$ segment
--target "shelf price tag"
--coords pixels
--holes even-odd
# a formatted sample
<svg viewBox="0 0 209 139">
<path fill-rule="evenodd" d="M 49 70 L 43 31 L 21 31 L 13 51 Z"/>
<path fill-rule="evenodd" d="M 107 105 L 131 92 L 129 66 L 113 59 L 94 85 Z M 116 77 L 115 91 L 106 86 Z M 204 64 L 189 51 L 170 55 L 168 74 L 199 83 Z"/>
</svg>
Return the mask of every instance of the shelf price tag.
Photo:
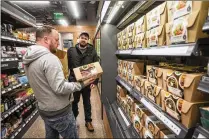
<svg viewBox="0 0 209 139">
<path fill-rule="evenodd" d="M 19 132 L 23 129 L 21 128 L 17 131 Z"/>
<path fill-rule="evenodd" d="M 124 114 L 120 108 L 118 108 L 118 110 L 125 122 L 127 126 L 130 126 L 130 124 Z"/>
<path fill-rule="evenodd" d="M 197 138 L 198 139 L 206 139 L 206 137 L 201 134 L 199 134 Z"/>
</svg>

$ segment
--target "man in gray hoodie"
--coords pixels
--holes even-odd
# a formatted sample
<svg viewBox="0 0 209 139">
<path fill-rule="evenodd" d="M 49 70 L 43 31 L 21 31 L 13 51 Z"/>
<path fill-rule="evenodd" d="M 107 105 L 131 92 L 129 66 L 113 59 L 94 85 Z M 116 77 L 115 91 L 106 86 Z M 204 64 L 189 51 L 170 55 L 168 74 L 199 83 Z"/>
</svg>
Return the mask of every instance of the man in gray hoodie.
<svg viewBox="0 0 209 139">
<path fill-rule="evenodd" d="M 78 138 L 76 125 L 74 116 L 72 110 L 71 106 L 73 98 L 72 92 L 80 91 L 83 87 L 88 85 L 94 81 L 94 79 L 90 79 L 84 82 L 72 82 L 70 83 L 65 80 L 63 72 L 61 63 L 57 57 L 51 53 L 55 53 L 57 48 L 59 44 L 59 36 L 57 31 L 51 27 L 47 26 L 43 26 L 45 27 L 38 28 L 36 32 L 36 38 L 37 44 L 32 46 L 28 48 L 26 53 L 23 58 L 23 62 L 25 66 L 25 70 L 30 84 L 34 92 L 36 98 L 38 102 L 38 106 L 39 112 L 45 123 L 46 134 L 46 138 L 59 138 L 59 134 L 64 138 Z"/>
</svg>

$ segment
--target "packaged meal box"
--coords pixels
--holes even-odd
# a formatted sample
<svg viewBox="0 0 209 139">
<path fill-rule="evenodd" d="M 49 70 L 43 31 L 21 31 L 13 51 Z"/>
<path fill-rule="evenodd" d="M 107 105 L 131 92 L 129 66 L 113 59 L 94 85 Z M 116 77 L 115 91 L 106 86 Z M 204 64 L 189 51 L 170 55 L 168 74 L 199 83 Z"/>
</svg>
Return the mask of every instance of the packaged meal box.
<svg viewBox="0 0 209 139">
<path fill-rule="evenodd" d="M 142 62 L 135 62 L 129 61 L 128 60 L 127 65 L 128 72 L 133 74 L 134 75 L 143 75 L 144 71 L 144 63 Z"/>
<path fill-rule="evenodd" d="M 126 96 L 124 99 L 122 96 L 121 101 L 121 105 L 122 109 L 126 112 L 127 102 Z"/>
<path fill-rule="evenodd" d="M 103 71 L 99 63 L 100 62 L 96 62 L 94 63 L 93 63 L 86 65 L 76 68 L 73 69 L 75 76 L 77 81 L 83 81 L 91 77 L 96 75 L 98 79 L 100 76 L 103 72 Z"/>
<path fill-rule="evenodd" d="M 128 38 L 128 31 L 126 27 L 122 32 L 122 38 L 123 40 Z"/>
<path fill-rule="evenodd" d="M 126 38 L 127 39 L 123 39 L 122 42 L 122 50 L 127 50 L 128 48 L 128 39 Z"/>
<path fill-rule="evenodd" d="M 145 81 L 145 93 L 147 97 L 148 98 L 155 103 L 160 106 L 161 106 L 161 88 L 147 81 Z"/>
<path fill-rule="evenodd" d="M 166 6 L 166 2 L 164 2 L 164 3 L 158 6 L 146 14 L 147 24 L 147 31 L 151 29 L 156 27 L 165 25 L 165 24 L 167 21 L 167 13 Z"/>
<path fill-rule="evenodd" d="M 144 128 L 143 129 L 143 138 L 146 139 L 153 139 L 154 137 L 148 129 Z"/>
<path fill-rule="evenodd" d="M 184 17 L 179 17 L 179 18 L 172 21 L 166 24 L 166 43 L 167 45 L 179 43 L 191 43 L 195 42 L 200 38 L 204 38 L 209 36 L 207 34 L 202 32 L 202 28 L 205 22 L 208 12 L 207 10 L 203 11 L 196 11 L 188 15 L 182 16 Z"/>
<path fill-rule="evenodd" d="M 122 68 L 123 66 L 123 60 L 118 60 L 118 67 Z"/>
<path fill-rule="evenodd" d="M 143 16 L 136 21 L 135 24 L 136 31 L 136 35 L 142 33 L 146 32 L 146 15 Z"/>
<path fill-rule="evenodd" d="M 128 37 L 130 38 L 134 37 L 135 33 L 135 23 L 130 24 L 127 28 L 128 28 Z"/>
<path fill-rule="evenodd" d="M 132 120 L 134 128 L 135 128 L 139 135 L 142 135 L 141 133 L 143 132 L 143 126 L 141 124 L 140 120 L 138 116 L 134 114 Z M 141 136 L 141 137 L 142 137 L 143 136 Z"/>
<path fill-rule="evenodd" d="M 122 77 L 126 82 L 127 80 L 127 72 L 128 71 L 124 70 L 122 72 Z"/>
<path fill-rule="evenodd" d="M 133 86 L 134 82 L 134 75 L 133 74 L 128 72 L 127 75 L 127 80 L 129 84 Z"/>
<path fill-rule="evenodd" d="M 183 100 L 183 99 L 172 94 L 163 90 L 161 91 L 162 99 L 162 109 L 167 113 L 173 117 L 177 120 L 181 122 L 186 128 L 190 128 L 193 127 L 199 122 L 200 118 L 199 118 L 200 116 L 199 107 L 205 106 L 209 106 L 209 101 L 203 102 L 196 102 L 194 103 Z"/>
<path fill-rule="evenodd" d="M 133 49 L 134 47 L 134 37 L 132 38 L 128 38 L 128 49 Z"/>
<path fill-rule="evenodd" d="M 191 14 L 197 11 L 201 11 L 208 10 L 209 4 L 209 2 L 207 1 L 167 1 L 168 20 L 168 22 L 172 21 L 173 20 L 186 15 Z"/>
<path fill-rule="evenodd" d="M 199 83 L 203 74 L 199 73 L 188 73 L 179 71 L 171 70 L 169 72 L 168 70 L 165 77 L 164 75 L 164 81 L 166 85 L 166 89 L 165 87 L 164 90 L 169 92 L 179 97 L 180 97 L 189 102 L 199 102 L 205 100 L 209 100 L 209 95 L 205 93 L 200 92 L 202 91 L 197 90 Z"/>
<path fill-rule="evenodd" d="M 135 114 L 139 117 L 140 121 L 140 122 L 143 126 L 144 124 L 143 119 L 144 121 L 143 116 L 144 112 L 147 111 L 148 111 L 143 105 L 139 103 L 135 103 L 134 106 L 134 110 Z"/>
<path fill-rule="evenodd" d="M 141 33 L 135 35 L 134 43 L 134 47 L 137 48 L 146 48 L 146 32 Z"/>
<path fill-rule="evenodd" d="M 161 26 L 156 27 L 146 32 L 147 46 L 147 47 L 160 46 L 161 46 L 165 45 L 166 41 L 166 38 L 165 25 L 161 25 Z"/>
<path fill-rule="evenodd" d="M 147 81 L 147 77 L 142 75 L 137 76 L 139 75 L 135 76 L 134 77 L 134 85 L 135 87 L 139 92 L 140 93 L 144 95 L 145 95 L 145 81 Z"/>
<path fill-rule="evenodd" d="M 128 61 L 123 61 L 123 68 L 124 70 L 128 70 Z"/>
<path fill-rule="evenodd" d="M 122 72 L 123 72 L 122 68 L 118 68 L 118 74 L 122 79 Z"/>
</svg>

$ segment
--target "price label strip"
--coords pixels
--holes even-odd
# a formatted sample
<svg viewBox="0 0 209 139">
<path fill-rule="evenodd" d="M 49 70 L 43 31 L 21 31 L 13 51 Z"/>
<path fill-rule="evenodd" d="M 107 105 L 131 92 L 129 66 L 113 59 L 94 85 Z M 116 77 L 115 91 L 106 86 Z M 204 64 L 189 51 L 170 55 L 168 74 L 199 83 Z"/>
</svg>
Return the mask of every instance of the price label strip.
<svg viewBox="0 0 209 139">
<path fill-rule="evenodd" d="M 199 134 L 197 138 L 198 139 L 206 139 L 206 137 L 201 134 Z"/>
<path fill-rule="evenodd" d="M 124 120 L 125 124 L 128 126 L 130 126 L 130 123 L 128 121 L 126 117 L 120 108 L 118 108 L 118 110 Z"/>
<path fill-rule="evenodd" d="M 147 100 L 143 98 L 142 97 L 141 101 L 152 113 L 166 125 L 177 135 L 179 135 L 181 131 L 182 130 L 169 119 L 165 116 L 152 105 L 151 103 L 147 102 Z"/>
</svg>

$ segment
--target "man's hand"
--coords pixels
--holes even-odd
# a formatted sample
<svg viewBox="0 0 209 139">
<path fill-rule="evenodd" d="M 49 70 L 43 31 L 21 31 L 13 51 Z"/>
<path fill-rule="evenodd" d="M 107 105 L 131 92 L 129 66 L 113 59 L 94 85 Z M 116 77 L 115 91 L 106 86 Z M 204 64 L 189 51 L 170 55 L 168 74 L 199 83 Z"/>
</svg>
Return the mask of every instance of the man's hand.
<svg viewBox="0 0 209 139">
<path fill-rule="evenodd" d="M 92 84 L 90 86 L 91 89 L 94 89 L 96 87 L 94 86 L 96 85 Z"/>
<path fill-rule="evenodd" d="M 91 84 L 96 80 L 96 76 L 94 76 L 84 81 L 83 82 L 84 86 L 87 86 Z"/>
</svg>

